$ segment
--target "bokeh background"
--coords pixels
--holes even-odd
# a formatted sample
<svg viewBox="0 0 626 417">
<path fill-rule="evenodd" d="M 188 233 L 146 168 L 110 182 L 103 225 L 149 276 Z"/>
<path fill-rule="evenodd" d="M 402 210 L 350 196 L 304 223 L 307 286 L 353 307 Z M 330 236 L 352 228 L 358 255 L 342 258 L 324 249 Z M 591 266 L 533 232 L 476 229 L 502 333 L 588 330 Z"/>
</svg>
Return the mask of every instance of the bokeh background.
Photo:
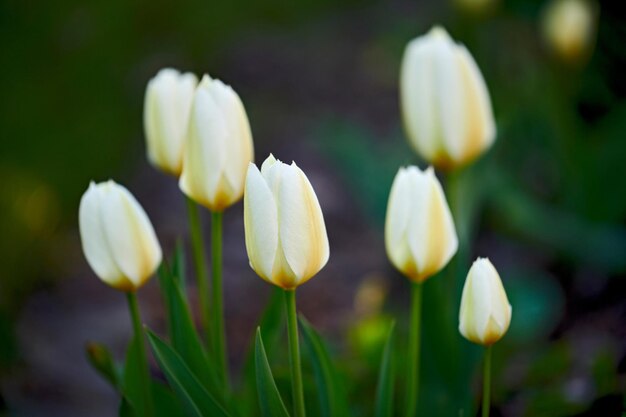
<svg viewBox="0 0 626 417">
<path fill-rule="evenodd" d="M 495 361 L 494 416 L 617 416 L 622 414 L 626 372 L 626 19 L 618 1 L 593 3 L 597 16 L 594 40 L 584 57 L 565 60 L 548 47 L 542 33 L 542 17 L 549 0 L 502 0 L 473 8 L 463 7 L 462 1 L 346 0 L 119 1 L 47 1 L 3 0 L 0 4 L 0 327 L 0 416 L 109 416 L 117 414 L 118 396 L 90 369 L 83 350 L 88 340 L 104 342 L 121 359 L 131 331 L 123 296 L 101 283 L 89 269 L 81 253 L 77 229 L 78 200 L 90 181 L 112 178 L 126 185 L 145 207 L 168 254 L 178 238 L 188 239 L 184 202 L 174 179 L 155 171 L 146 161 L 141 120 L 145 83 L 164 65 L 211 75 L 231 84 L 242 97 L 250 118 L 258 162 L 271 152 L 285 161 L 296 160 L 312 180 L 325 214 L 332 253 L 326 269 L 299 290 L 299 308 L 329 341 L 346 374 L 360 381 L 374 381 L 380 348 L 390 317 L 397 317 L 401 329 L 408 304 L 407 283 L 389 264 L 384 251 L 382 227 L 389 187 L 398 166 L 415 163 L 425 166 L 412 152 L 401 129 L 397 90 L 399 66 L 405 44 L 437 23 L 445 26 L 454 38 L 468 46 L 482 70 L 491 93 L 498 129 L 496 146 L 462 174 L 457 192 L 467 227 L 459 231 L 471 248 L 465 257 L 489 256 L 500 272 L 514 309 L 511 331 L 497 347 Z M 235 371 L 243 366 L 251 335 L 272 290 L 248 268 L 243 238 L 242 208 L 240 203 L 225 214 L 225 297 L 230 358 Z M 434 342 L 438 320 L 426 300 L 422 415 L 438 415 L 455 395 L 447 380 L 446 360 Z M 155 281 L 139 293 L 145 321 L 158 330 L 163 328 L 163 309 Z M 354 416 L 365 415 L 373 384 L 364 382 L 351 388 Z M 478 373 L 462 388 L 471 404 L 480 398 Z"/>
</svg>

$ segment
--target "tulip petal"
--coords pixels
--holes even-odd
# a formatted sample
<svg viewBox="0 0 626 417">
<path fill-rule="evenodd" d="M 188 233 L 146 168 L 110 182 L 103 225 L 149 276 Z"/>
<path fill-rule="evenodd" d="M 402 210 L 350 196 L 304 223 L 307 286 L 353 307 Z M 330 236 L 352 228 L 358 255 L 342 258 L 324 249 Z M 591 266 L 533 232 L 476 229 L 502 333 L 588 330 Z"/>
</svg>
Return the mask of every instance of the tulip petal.
<svg viewBox="0 0 626 417">
<path fill-rule="evenodd" d="M 492 109 L 491 102 L 485 81 L 474 59 L 464 46 L 458 46 L 456 51 L 464 89 L 463 94 L 464 100 L 466 133 L 462 151 L 462 160 L 467 161 L 472 160 L 486 148 L 492 144 L 495 139 L 496 129 Z"/>
<path fill-rule="evenodd" d="M 427 231 L 423 232 L 428 242 L 426 251 L 425 262 L 423 266 L 422 274 L 426 277 L 433 275 L 446 265 L 455 253 L 458 247 L 458 240 L 455 229 L 453 219 L 442 188 L 434 173 L 434 171 L 431 167 L 426 170 L 425 175 L 429 184 L 427 194 L 430 196 L 428 204 L 428 220 Z"/>
<path fill-rule="evenodd" d="M 110 181 L 103 186 L 103 195 L 101 211 L 105 233 L 112 254 L 121 271 L 137 287 L 141 286 L 154 272 L 161 261 L 162 253 L 153 228 L 144 210 L 126 188 Z"/>
<path fill-rule="evenodd" d="M 453 41 L 448 38 L 439 38 L 433 42 L 435 69 L 434 87 L 437 91 L 435 104 L 439 118 L 438 123 L 441 129 L 443 144 L 449 158 L 456 162 L 461 156 L 465 129 L 464 107 L 462 77 L 457 62 L 455 51 L 456 46 Z"/>
<path fill-rule="evenodd" d="M 407 235 L 409 247 L 417 268 L 417 276 L 411 278 L 421 281 L 428 277 L 424 275 L 425 269 L 428 264 L 429 247 L 431 242 L 429 241 L 428 230 L 431 219 L 430 207 L 432 198 L 431 187 L 427 176 L 416 167 L 411 166 L 406 170 L 411 174 L 409 178 L 410 182 L 410 197 L 411 201 L 409 222 L 407 226 Z"/>
<path fill-rule="evenodd" d="M 438 130 L 437 109 L 433 104 L 435 97 L 435 90 L 433 84 L 435 73 L 432 44 L 425 38 L 418 38 L 409 43 L 404 54 L 401 68 L 400 81 L 401 108 L 405 129 L 414 148 L 428 160 L 433 159 L 441 148 L 441 134 Z"/>
<path fill-rule="evenodd" d="M 184 137 L 186 133 L 189 115 L 194 91 L 197 83 L 197 79 L 194 74 L 188 73 L 181 74 L 176 70 L 167 68 L 160 71 L 154 78 L 149 81 L 144 102 L 144 125 L 146 133 L 149 160 L 155 165 L 176 175 L 180 174 L 181 168 Z"/>
<path fill-rule="evenodd" d="M 301 285 L 317 273 L 327 262 L 329 255 L 329 247 L 326 229 L 320 205 L 312 186 L 303 171 L 293 162 L 290 166 L 282 164 L 281 177 L 278 199 L 279 213 L 279 230 L 282 249 L 287 262 L 297 280 L 296 285 Z"/>
<path fill-rule="evenodd" d="M 224 156 L 226 163 L 224 164 L 225 176 L 229 183 L 235 190 L 235 194 L 239 194 L 235 198 L 239 198 L 243 192 L 244 179 L 248 163 L 253 160 L 253 151 L 252 136 L 246 113 L 243 105 L 239 97 L 231 87 L 224 84 L 219 80 L 215 80 L 211 85 L 211 94 L 221 112 L 227 128 L 227 135 L 224 140 Z"/>
<path fill-rule="evenodd" d="M 106 234 L 102 223 L 100 205 L 101 207 L 102 200 L 99 187 L 92 182 L 88 189 L 82 197 L 79 208 L 79 225 L 82 247 L 87 261 L 98 277 L 108 284 L 114 287 L 122 286 L 127 280 L 122 272 L 116 263 L 106 238 Z"/>
<path fill-rule="evenodd" d="M 251 266 L 257 274 L 267 281 L 271 282 L 273 266 L 277 255 L 278 243 L 278 220 L 277 209 L 274 197 L 268 185 L 256 166 L 250 162 L 246 178 L 244 198 L 244 218 L 246 246 Z"/>
<path fill-rule="evenodd" d="M 220 184 L 223 179 L 223 169 L 225 162 L 225 143 L 229 133 L 221 110 L 213 98 L 210 90 L 212 81 L 209 77 L 205 76 L 195 94 L 191 113 L 183 166 L 183 170 L 180 180 L 180 187 L 185 194 L 211 209 L 215 209 L 216 200 L 219 196 Z"/>
<path fill-rule="evenodd" d="M 407 231 L 411 207 L 411 196 L 409 175 L 405 168 L 400 168 L 393 182 L 390 193 L 387 211 L 385 229 L 385 241 L 387 253 L 394 266 L 405 273 L 411 268 L 410 263 L 415 268 L 407 241 Z"/>
</svg>

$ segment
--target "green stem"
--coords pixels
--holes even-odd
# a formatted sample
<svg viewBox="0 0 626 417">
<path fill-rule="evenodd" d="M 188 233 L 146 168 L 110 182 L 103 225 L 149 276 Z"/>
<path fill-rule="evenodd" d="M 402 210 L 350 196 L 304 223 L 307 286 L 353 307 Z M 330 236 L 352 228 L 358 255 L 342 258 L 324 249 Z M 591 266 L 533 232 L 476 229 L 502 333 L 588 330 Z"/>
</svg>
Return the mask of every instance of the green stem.
<svg viewBox="0 0 626 417">
<path fill-rule="evenodd" d="M 305 411 L 303 387 L 301 366 L 298 337 L 298 331 L 296 307 L 295 290 L 284 290 L 287 321 L 291 373 L 292 385 L 292 393 L 295 417 L 305 417 Z"/>
<path fill-rule="evenodd" d="M 136 343 L 137 352 L 141 376 L 141 380 L 140 382 L 143 400 L 143 409 L 146 417 L 152 417 L 154 414 L 154 409 L 150 386 L 150 376 L 146 353 L 145 346 L 145 341 L 140 316 L 136 294 L 135 292 L 128 292 L 127 297 Z"/>
<path fill-rule="evenodd" d="M 199 296 L 199 300 L 201 315 L 201 323 L 203 330 L 206 343 L 210 348 L 210 322 L 208 276 L 208 272 L 205 255 L 205 246 L 200 222 L 198 205 L 191 199 L 187 197 L 186 199 L 190 232 L 192 243 L 193 259 L 196 273 L 197 285 Z"/>
<path fill-rule="evenodd" d="M 491 378 L 491 366 L 492 346 L 487 346 L 485 353 L 484 365 L 483 386 L 483 392 L 482 413 L 482 417 L 489 417 L 490 409 Z"/>
<path fill-rule="evenodd" d="M 415 417 L 417 413 L 418 396 L 419 392 L 420 352 L 421 320 L 421 309 L 423 284 L 419 283 L 411 282 L 411 309 L 409 335 L 408 372 L 406 399 L 406 417 Z"/>
<path fill-rule="evenodd" d="M 211 212 L 211 254 L 212 276 L 212 301 L 211 305 L 212 309 L 213 348 L 215 355 L 222 382 L 228 387 L 229 381 L 228 368 L 226 354 L 226 344 L 223 305 L 222 255 L 222 226 L 223 212 Z"/>
</svg>

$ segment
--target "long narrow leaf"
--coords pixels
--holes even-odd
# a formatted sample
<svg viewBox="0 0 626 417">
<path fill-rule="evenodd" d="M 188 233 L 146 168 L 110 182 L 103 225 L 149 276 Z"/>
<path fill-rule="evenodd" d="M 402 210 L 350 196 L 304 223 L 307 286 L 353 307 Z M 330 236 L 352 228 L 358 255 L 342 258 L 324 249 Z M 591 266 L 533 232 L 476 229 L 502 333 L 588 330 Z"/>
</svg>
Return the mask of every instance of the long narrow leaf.
<svg viewBox="0 0 626 417">
<path fill-rule="evenodd" d="M 193 371 L 195 375 L 202 383 L 206 389 L 219 394 L 219 400 L 223 401 L 223 393 L 217 381 L 217 376 L 209 362 L 208 356 L 197 332 L 188 306 L 178 282 L 166 265 L 159 270 L 159 281 L 166 306 L 170 339 L 174 350 L 180 355 Z"/>
<path fill-rule="evenodd" d="M 142 346 L 134 335 L 128 346 L 124 368 L 122 383 L 122 409 L 128 409 L 128 415 L 136 415 L 142 417 L 146 415 L 144 408 L 144 403 L 142 389 L 143 380 L 142 373 L 142 369 L 140 363 L 140 354 L 139 350 Z"/>
<path fill-rule="evenodd" d="M 180 400 L 185 404 L 190 414 L 197 417 L 228 417 L 228 414 L 214 397 L 197 378 L 184 361 L 176 352 L 161 339 L 152 332 L 147 331 L 148 337 L 158 363 L 161 369 Z"/>
<path fill-rule="evenodd" d="M 260 328 L 257 326 L 256 336 L 255 353 L 256 375 L 258 398 L 262 417 L 290 417 L 283 402 L 273 377 L 263 343 Z"/>
<path fill-rule="evenodd" d="M 270 352 L 275 352 L 279 351 L 276 347 L 280 341 L 280 337 L 284 328 L 284 317 L 283 290 L 277 287 L 273 287 L 273 290 L 268 300 L 260 319 L 259 324 L 263 338 L 264 347 Z M 242 370 L 241 379 L 243 383 L 240 396 L 243 400 L 238 403 L 238 408 L 242 416 L 259 415 L 257 396 L 255 360 L 256 358 L 256 332 L 251 339 Z"/>
<path fill-rule="evenodd" d="M 350 415 L 349 409 L 344 387 L 333 365 L 328 351 L 322 339 L 307 321 L 300 315 L 300 323 L 303 333 L 305 345 L 310 353 L 320 404 L 320 415 L 323 417 L 342 417 Z"/>
<path fill-rule="evenodd" d="M 391 417 L 393 414 L 394 388 L 394 378 L 395 368 L 393 350 L 393 346 L 395 323 L 391 323 L 382 356 L 376 393 L 375 413 L 375 417 Z"/>
</svg>

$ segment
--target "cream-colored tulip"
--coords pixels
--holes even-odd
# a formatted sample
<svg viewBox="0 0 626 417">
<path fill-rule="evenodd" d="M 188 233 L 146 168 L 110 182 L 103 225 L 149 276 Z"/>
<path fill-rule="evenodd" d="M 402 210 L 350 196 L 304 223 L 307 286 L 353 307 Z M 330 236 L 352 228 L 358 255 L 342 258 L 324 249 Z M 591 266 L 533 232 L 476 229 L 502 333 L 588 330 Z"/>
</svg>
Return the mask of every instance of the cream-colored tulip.
<svg viewBox="0 0 626 417">
<path fill-rule="evenodd" d="M 142 207 L 126 188 L 110 180 L 96 184 L 92 182 L 82 197 L 79 209 L 79 227 L 83 251 L 89 264 L 99 278 L 110 286 L 123 291 L 134 291 L 143 285 L 155 271 L 162 259 L 162 252 L 151 222 Z"/>
<path fill-rule="evenodd" d="M 442 269 L 456 252 L 458 245 L 458 240 L 452 216 L 441 186 L 431 167 L 424 171 L 414 166 L 400 169 L 395 178 L 391 190 L 387 210 L 385 229 L 385 239 L 387 254 L 393 265 L 413 282 L 422 282 Z"/>
<path fill-rule="evenodd" d="M 443 28 L 435 27 L 427 34 L 411 41 L 406 47 L 401 68 L 400 81 L 400 103 L 405 130 L 410 142 L 417 152 L 428 162 L 440 168 L 453 169 L 473 160 L 490 147 L 495 138 L 496 131 L 489 94 L 483 77 L 474 59 L 465 47 L 454 42 Z"/>
<path fill-rule="evenodd" d="M 197 77 L 191 73 L 181 73 L 175 69 L 167 68 L 159 71 L 157 75 L 148 82 L 144 103 L 144 126 L 147 143 L 147 152 L 149 161 L 155 166 L 166 172 L 176 176 L 180 175 L 182 169 L 183 147 L 186 134 L 193 95 L 197 84 Z"/>
<path fill-rule="evenodd" d="M 187 140 L 184 151 L 183 170 L 179 183 L 181 190 L 192 199 L 213 211 L 221 211 L 240 200 L 243 194 L 246 172 L 249 164 L 254 159 L 252 136 L 245 109 L 237 93 L 229 86 L 218 80 L 205 75 L 198 86 L 194 95 L 187 136 Z"/>
<path fill-rule="evenodd" d="M 258 275 L 265 280 L 284 289 L 293 289 L 307 281 L 324 267 L 329 257 L 329 245 L 323 215 L 316 195 L 308 179 L 302 170 L 294 163 L 287 165 L 270 155 L 263 163 L 260 171 L 254 164 L 250 163 L 246 179 L 244 202 L 244 218 L 246 247 L 251 266 Z"/>
<path fill-rule="evenodd" d="M 459 331 L 468 341 L 487 346 L 491 345 L 501 339 L 508 330 L 512 314 L 512 309 L 498 273 L 490 261 L 486 258 L 478 258 L 473 264 L 468 274 L 463 290 L 459 316 Z"/>
<path fill-rule="evenodd" d="M 543 34 L 549 46 L 555 53 L 566 61 L 575 63 L 585 59 L 591 51 L 596 34 L 596 11 L 590 2 L 586 0 L 553 0 L 547 7 L 543 17 Z"/>
</svg>

